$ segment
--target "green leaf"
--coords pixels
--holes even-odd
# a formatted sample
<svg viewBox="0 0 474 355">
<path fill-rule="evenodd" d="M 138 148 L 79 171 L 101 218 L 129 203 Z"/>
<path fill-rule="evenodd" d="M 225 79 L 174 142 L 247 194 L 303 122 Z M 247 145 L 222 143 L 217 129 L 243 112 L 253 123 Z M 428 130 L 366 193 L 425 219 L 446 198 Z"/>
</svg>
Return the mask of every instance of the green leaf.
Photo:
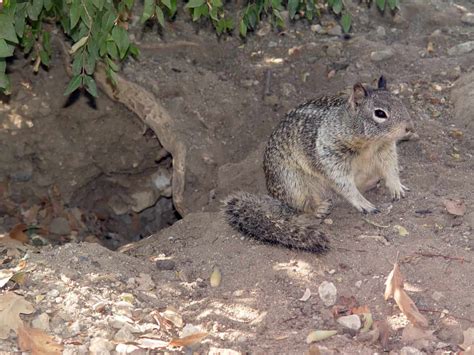
<svg viewBox="0 0 474 355">
<path fill-rule="evenodd" d="M 49 67 L 50 61 L 50 57 L 48 53 L 44 50 L 40 50 L 39 54 L 40 58 L 42 64 L 48 67 Z"/>
<path fill-rule="evenodd" d="M 38 17 L 43 7 L 43 0 L 33 0 L 32 2 L 28 4 L 27 10 L 28 16 L 31 20 L 35 21 L 38 20 Z"/>
<path fill-rule="evenodd" d="M 10 80 L 7 74 L 5 73 L 0 73 L 0 92 L 2 92 L 7 95 L 9 95 L 11 90 L 11 85 Z"/>
<path fill-rule="evenodd" d="M 96 60 L 94 56 L 88 53 L 86 54 L 85 55 L 86 59 L 84 67 L 86 73 L 90 75 L 91 75 L 94 73 L 96 62 Z"/>
<path fill-rule="evenodd" d="M 344 32 L 344 33 L 348 33 L 351 27 L 351 14 L 347 12 L 343 14 L 341 20 L 341 25 Z"/>
<path fill-rule="evenodd" d="M 115 9 L 113 9 L 105 14 L 102 20 L 102 31 L 106 32 L 104 33 L 109 33 L 112 29 L 114 25 L 115 21 L 117 17 L 117 12 L 116 14 Z"/>
<path fill-rule="evenodd" d="M 332 7 L 333 12 L 336 14 L 340 14 L 342 10 L 342 0 L 334 0 Z"/>
<path fill-rule="evenodd" d="M 45 51 L 50 55 L 51 51 L 50 34 L 50 33 L 45 30 L 44 31 L 42 37 L 42 46 Z"/>
<path fill-rule="evenodd" d="M 222 0 L 211 0 L 211 3 L 212 7 L 222 7 L 223 5 Z"/>
<path fill-rule="evenodd" d="M 87 92 L 89 92 L 92 96 L 97 97 L 97 88 L 95 80 L 91 77 L 93 76 L 85 76 L 84 78 L 84 82 Z"/>
<path fill-rule="evenodd" d="M 174 16 L 175 12 L 176 14 L 177 8 L 177 0 L 172 0 L 170 1 L 171 5 L 170 12 L 170 16 Z"/>
<path fill-rule="evenodd" d="M 65 96 L 69 95 L 80 87 L 82 83 L 82 77 L 81 75 L 77 75 L 72 78 L 67 87 L 64 94 Z"/>
<path fill-rule="evenodd" d="M 20 12 L 17 12 L 15 15 L 15 23 L 14 21 L 15 29 L 16 33 L 19 38 L 23 37 L 23 35 L 25 27 L 25 14 Z"/>
<path fill-rule="evenodd" d="M 140 51 L 138 47 L 132 43 L 131 43 L 129 48 L 129 52 L 132 56 L 136 58 L 139 57 L 140 53 Z M 118 72 L 118 69 L 117 70 Z"/>
<path fill-rule="evenodd" d="M 69 14 L 70 18 L 70 28 L 71 30 L 74 29 L 78 22 L 80 18 L 82 8 L 80 2 L 80 0 L 73 0 L 72 3 Z"/>
<path fill-rule="evenodd" d="M 294 18 L 298 10 L 299 6 L 299 0 L 288 0 L 288 7 L 289 15 L 291 19 L 295 19 Z"/>
<path fill-rule="evenodd" d="M 117 45 L 112 41 L 107 41 L 107 52 L 113 59 L 118 60 L 119 58 L 119 53 L 117 47 Z"/>
<path fill-rule="evenodd" d="M 159 23 L 163 28 L 165 24 L 165 22 L 164 15 L 162 9 L 158 6 L 157 5 L 155 11 L 157 19 Z"/>
<path fill-rule="evenodd" d="M 210 15 L 211 19 L 213 19 L 215 21 L 219 21 L 218 14 L 218 9 L 214 7 L 212 9 L 211 7 Z M 204 13 L 208 8 L 207 4 L 203 4 L 199 9 L 201 9 L 201 13 Z"/>
<path fill-rule="evenodd" d="M 144 3 L 144 8 L 143 13 L 141 18 L 141 22 L 142 24 L 144 23 L 155 13 L 155 9 L 156 5 L 155 0 L 145 0 Z"/>
<path fill-rule="evenodd" d="M 52 9 L 53 5 L 53 1 L 51 0 L 44 0 L 44 9 L 45 7 L 46 11 L 50 11 Z"/>
<path fill-rule="evenodd" d="M 127 31 L 124 28 L 115 26 L 112 31 L 112 38 L 116 44 L 118 48 L 121 60 L 125 57 L 130 44 L 130 42 Z"/>
<path fill-rule="evenodd" d="M 399 0 L 387 0 L 388 5 L 391 11 L 392 9 L 392 11 L 399 7 Z"/>
<path fill-rule="evenodd" d="M 0 14 L 0 38 L 2 38 L 10 42 L 17 44 L 19 43 L 18 40 L 13 23 L 13 19 L 10 17 L 4 14 Z"/>
<path fill-rule="evenodd" d="M 161 3 L 165 6 L 170 10 L 172 9 L 172 7 L 171 0 L 161 0 Z"/>
<path fill-rule="evenodd" d="M 125 5 L 129 11 L 130 10 L 131 10 L 133 6 L 134 2 L 134 0 L 123 0 Z"/>
<path fill-rule="evenodd" d="M 205 0 L 189 0 L 185 7 L 186 8 L 195 8 L 200 6 L 204 4 L 205 2 Z"/>
<path fill-rule="evenodd" d="M 77 54 L 74 58 L 72 66 L 72 72 L 73 76 L 76 76 L 81 74 L 82 73 L 83 57 L 83 52 L 79 52 L 81 53 L 77 53 Z"/>
<path fill-rule="evenodd" d="M 101 11 L 104 5 L 105 0 L 92 0 L 92 2 L 96 8 L 100 11 Z"/>
<path fill-rule="evenodd" d="M 239 32 L 242 37 L 246 37 L 247 33 L 247 26 L 243 19 L 240 21 Z"/>
<path fill-rule="evenodd" d="M 0 58 L 3 58 L 12 56 L 14 51 L 14 45 L 10 44 L 7 43 L 4 39 L 0 39 Z"/>
<path fill-rule="evenodd" d="M 379 11 L 384 11 L 385 7 L 385 5 L 386 1 L 384 0 L 376 0 L 376 3 L 377 7 L 381 10 Z"/>
<path fill-rule="evenodd" d="M 6 59 L 4 58 L 0 58 L 0 74 L 5 73 L 6 71 Z"/>
<path fill-rule="evenodd" d="M 113 60 L 108 57 L 107 58 L 107 63 L 113 71 L 118 72 L 119 68 L 119 67 Z"/>
</svg>

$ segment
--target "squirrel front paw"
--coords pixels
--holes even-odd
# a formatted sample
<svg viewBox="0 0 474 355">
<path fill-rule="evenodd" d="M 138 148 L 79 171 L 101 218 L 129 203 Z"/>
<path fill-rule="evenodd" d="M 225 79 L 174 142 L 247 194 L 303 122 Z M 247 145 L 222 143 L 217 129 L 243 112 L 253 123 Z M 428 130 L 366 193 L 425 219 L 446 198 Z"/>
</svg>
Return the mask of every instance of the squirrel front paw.
<svg viewBox="0 0 474 355">
<path fill-rule="evenodd" d="M 392 200 L 394 201 L 401 200 L 399 199 L 405 197 L 406 193 L 406 192 L 410 191 L 410 189 L 399 182 L 398 183 L 389 185 L 387 186 L 390 192 Z"/>
</svg>

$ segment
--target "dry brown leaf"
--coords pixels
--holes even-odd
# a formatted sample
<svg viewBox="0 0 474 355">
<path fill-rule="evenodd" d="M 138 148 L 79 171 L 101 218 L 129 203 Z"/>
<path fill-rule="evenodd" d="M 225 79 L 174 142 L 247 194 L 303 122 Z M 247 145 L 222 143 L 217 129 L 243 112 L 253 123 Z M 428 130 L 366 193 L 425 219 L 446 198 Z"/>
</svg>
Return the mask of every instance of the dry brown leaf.
<svg viewBox="0 0 474 355">
<path fill-rule="evenodd" d="M 10 238 L 17 240 L 23 243 L 27 243 L 29 240 L 28 236 L 25 233 L 28 227 L 26 224 L 22 223 L 15 225 L 9 233 Z"/>
<path fill-rule="evenodd" d="M 394 297 L 395 301 L 400 309 L 405 315 L 409 321 L 413 323 L 416 326 L 423 328 L 428 328 L 428 321 L 418 310 L 415 304 L 411 299 L 406 293 L 403 288 L 396 288 L 394 292 Z"/>
<path fill-rule="evenodd" d="M 25 325 L 21 325 L 18 329 L 18 345 L 22 351 L 31 351 L 31 355 L 38 355 L 47 354 L 49 355 L 62 354 L 63 346 L 54 341 L 53 337 L 49 335 L 42 330 L 34 328 L 31 328 Z"/>
<path fill-rule="evenodd" d="M 356 307 L 352 308 L 351 311 L 352 314 L 366 314 L 371 313 L 369 307 L 366 305 L 358 307 Z"/>
<path fill-rule="evenodd" d="M 456 199 L 444 199 L 443 202 L 448 213 L 457 216 L 463 216 L 466 212 L 466 206 L 464 202 L 464 201 Z"/>
<path fill-rule="evenodd" d="M 9 280 L 13 277 L 14 273 L 11 269 L 3 269 L 1 270 L 0 271 L 0 288 L 1 288 L 7 284 Z"/>
<path fill-rule="evenodd" d="M 389 275 L 388 275 L 387 279 L 385 283 L 386 286 L 384 294 L 384 299 L 387 300 L 392 297 L 393 297 L 395 289 L 403 287 L 403 279 L 398 263 L 395 263 L 393 268 Z"/>
<path fill-rule="evenodd" d="M 12 292 L 8 292 L 0 296 L 0 339 L 8 339 L 11 330 L 15 331 L 22 325 L 22 321 L 19 315 L 22 313 L 25 314 L 31 314 L 34 310 L 33 306 L 22 297 Z"/>
<path fill-rule="evenodd" d="M 192 345 L 199 342 L 209 335 L 209 334 L 205 332 L 201 332 L 199 333 L 195 333 L 191 335 L 181 338 L 173 339 L 169 342 L 169 346 L 180 347 L 184 347 Z"/>
</svg>

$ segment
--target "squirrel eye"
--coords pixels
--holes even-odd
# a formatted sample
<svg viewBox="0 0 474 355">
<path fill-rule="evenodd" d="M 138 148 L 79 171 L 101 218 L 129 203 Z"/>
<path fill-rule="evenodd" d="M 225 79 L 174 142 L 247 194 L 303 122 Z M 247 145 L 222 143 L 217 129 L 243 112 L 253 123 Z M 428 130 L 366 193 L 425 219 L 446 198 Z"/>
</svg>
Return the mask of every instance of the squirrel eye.
<svg viewBox="0 0 474 355">
<path fill-rule="evenodd" d="M 374 113 L 377 118 L 381 118 L 384 119 L 388 117 L 385 111 L 384 111 L 380 109 L 376 109 L 374 112 Z"/>
</svg>

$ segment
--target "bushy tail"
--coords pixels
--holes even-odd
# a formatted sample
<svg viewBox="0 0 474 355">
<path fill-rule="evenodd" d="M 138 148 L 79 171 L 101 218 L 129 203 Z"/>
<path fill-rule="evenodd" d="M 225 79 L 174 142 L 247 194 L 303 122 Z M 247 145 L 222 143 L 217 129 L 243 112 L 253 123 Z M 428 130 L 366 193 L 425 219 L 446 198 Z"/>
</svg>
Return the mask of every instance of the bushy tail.
<svg viewBox="0 0 474 355">
<path fill-rule="evenodd" d="M 320 231 L 316 230 L 316 226 L 308 223 L 308 218 L 305 219 L 303 215 L 298 215 L 297 211 L 282 202 L 267 195 L 255 195 L 245 192 L 238 192 L 228 197 L 224 204 L 224 210 L 228 223 L 235 229 L 245 235 L 261 241 L 280 244 L 290 248 L 296 248 L 318 253 L 321 253 L 329 248 L 329 241 L 325 234 Z"/>
</svg>

